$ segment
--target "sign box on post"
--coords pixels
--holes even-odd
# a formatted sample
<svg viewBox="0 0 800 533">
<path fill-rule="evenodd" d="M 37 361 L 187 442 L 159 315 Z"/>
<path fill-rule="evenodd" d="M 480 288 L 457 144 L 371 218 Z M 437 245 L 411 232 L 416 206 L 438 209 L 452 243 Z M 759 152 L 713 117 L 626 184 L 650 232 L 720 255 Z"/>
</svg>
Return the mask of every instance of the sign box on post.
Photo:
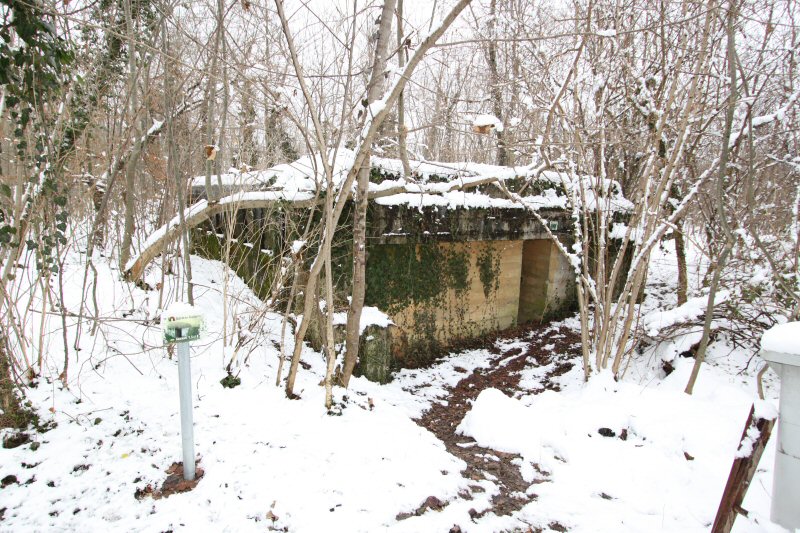
<svg viewBox="0 0 800 533">
<path fill-rule="evenodd" d="M 175 301 L 162 315 L 162 325 L 165 344 L 177 344 L 178 359 L 182 446 L 183 458 L 183 478 L 190 481 L 194 479 L 196 470 L 194 449 L 192 404 L 191 393 L 191 374 L 189 342 L 200 338 L 204 323 L 202 315 L 195 307 Z"/>
</svg>

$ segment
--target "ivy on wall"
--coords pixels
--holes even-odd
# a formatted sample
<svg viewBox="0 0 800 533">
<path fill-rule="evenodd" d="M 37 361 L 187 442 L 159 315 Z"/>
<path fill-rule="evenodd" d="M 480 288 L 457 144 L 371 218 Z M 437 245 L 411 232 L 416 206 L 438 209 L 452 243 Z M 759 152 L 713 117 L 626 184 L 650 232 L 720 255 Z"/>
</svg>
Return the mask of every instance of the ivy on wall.
<svg viewBox="0 0 800 533">
<path fill-rule="evenodd" d="M 367 252 L 365 305 L 374 306 L 391 315 L 410 311 L 413 328 L 406 332 L 408 336 L 403 365 L 423 364 L 442 351 L 442 338 L 453 339 L 468 338 L 475 335 L 473 319 L 468 317 L 469 309 L 467 304 L 473 284 L 480 282 L 487 305 L 491 306 L 500 286 L 501 252 L 489 242 L 457 243 L 418 242 L 402 244 L 380 244 L 368 243 Z M 230 255 L 228 262 L 256 293 L 267 298 L 274 279 L 282 264 L 278 259 L 294 239 L 300 238 L 296 231 L 303 224 L 294 224 L 291 230 L 281 219 L 283 208 L 250 214 L 238 213 L 232 241 L 227 244 Z M 352 273 L 352 233 L 345 227 L 340 227 L 335 234 L 332 252 L 335 299 L 338 308 L 346 304 L 346 297 L 349 293 Z M 201 254 L 222 260 L 227 246 L 209 227 L 202 227 L 196 233 L 195 244 Z M 308 247 L 305 257 L 306 263 L 315 256 L 317 244 L 315 239 Z M 217 225 L 219 232 L 227 223 L 221 219 Z M 344 217 L 349 220 L 349 208 Z"/>
<path fill-rule="evenodd" d="M 375 306 L 391 314 L 397 313 L 409 305 L 430 303 L 444 296 L 449 288 L 461 293 L 469 288 L 469 273 L 468 254 L 451 247 L 446 248 L 434 243 L 421 244 L 375 245 L 369 247 L 366 274 L 367 288 L 366 305 Z"/>
<path fill-rule="evenodd" d="M 468 316 L 469 308 L 467 303 L 472 284 L 478 282 L 472 276 L 481 278 L 488 306 L 499 289 L 500 277 L 500 256 L 491 244 L 483 243 L 458 244 L 427 243 L 415 244 L 375 245 L 369 248 L 366 304 L 376 306 L 392 315 L 411 309 L 413 327 L 408 332 L 408 344 L 402 366 L 415 366 L 431 360 L 442 350 L 441 337 L 453 340 L 475 336 L 475 325 Z"/>
<path fill-rule="evenodd" d="M 491 294 L 499 291 L 500 273 L 500 257 L 495 252 L 494 248 L 490 246 L 484 246 L 477 258 L 476 262 L 485 297 L 488 299 Z"/>
</svg>

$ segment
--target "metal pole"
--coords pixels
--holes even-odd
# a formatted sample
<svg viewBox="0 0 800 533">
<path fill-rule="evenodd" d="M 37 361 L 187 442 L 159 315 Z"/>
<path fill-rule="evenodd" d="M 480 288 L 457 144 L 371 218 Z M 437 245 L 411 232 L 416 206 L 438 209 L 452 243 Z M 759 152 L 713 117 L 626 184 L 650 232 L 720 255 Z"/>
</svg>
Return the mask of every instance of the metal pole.
<svg viewBox="0 0 800 533">
<path fill-rule="evenodd" d="M 182 447 L 183 455 L 183 476 L 185 480 L 194 480 L 196 467 L 195 462 L 193 430 L 192 396 L 190 356 L 189 342 L 185 341 L 177 343 L 179 380 L 179 387 L 181 422 Z"/>
</svg>

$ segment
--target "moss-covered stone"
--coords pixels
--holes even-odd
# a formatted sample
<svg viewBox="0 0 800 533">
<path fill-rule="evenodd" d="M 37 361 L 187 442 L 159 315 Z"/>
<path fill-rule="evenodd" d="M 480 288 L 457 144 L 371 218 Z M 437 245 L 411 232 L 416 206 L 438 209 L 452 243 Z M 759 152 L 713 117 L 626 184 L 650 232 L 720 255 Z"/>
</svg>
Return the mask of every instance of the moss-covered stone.
<svg viewBox="0 0 800 533">
<path fill-rule="evenodd" d="M 392 341 L 389 329 L 373 325 L 367 327 L 361 336 L 359 344 L 359 360 L 356 373 L 365 377 L 369 380 L 380 383 L 388 383 L 391 379 L 392 357 Z"/>
</svg>

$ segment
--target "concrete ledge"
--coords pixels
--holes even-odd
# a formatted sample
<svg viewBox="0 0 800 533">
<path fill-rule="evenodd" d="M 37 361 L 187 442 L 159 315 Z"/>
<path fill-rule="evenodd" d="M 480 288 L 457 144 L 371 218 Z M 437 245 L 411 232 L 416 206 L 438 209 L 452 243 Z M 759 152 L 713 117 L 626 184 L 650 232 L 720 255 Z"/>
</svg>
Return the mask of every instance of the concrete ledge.
<svg viewBox="0 0 800 533">
<path fill-rule="evenodd" d="M 406 205 L 381 205 L 373 202 L 369 204 L 368 219 L 368 241 L 382 244 L 403 244 L 413 242 L 436 242 L 546 239 L 550 237 L 542 225 L 527 209 L 473 208 L 438 206 L 417 207 Z M 570 237 L 572 230 L 572 220 L 569 213 L 563 210 L 539 210 L 540 217 L 552 224 L 551 231 L 561 238 Z"/>
</svg>

